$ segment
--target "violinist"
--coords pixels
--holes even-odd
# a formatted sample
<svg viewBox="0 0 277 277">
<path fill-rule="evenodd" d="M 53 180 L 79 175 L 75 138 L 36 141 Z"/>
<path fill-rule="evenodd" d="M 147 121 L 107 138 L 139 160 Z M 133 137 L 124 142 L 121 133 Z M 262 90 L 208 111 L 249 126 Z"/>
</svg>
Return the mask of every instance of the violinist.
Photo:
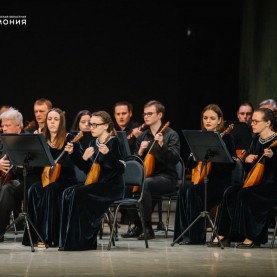
<svg viewBox="0 0 277 277">
<path fill-rule="evenodd" d="M 152 226 L 152 195 L 162 195 L 166 193 L 171 193 L 176 191 L 177 179 L 176 165 L 179 160 L 180 148 L 180 141 L 177 132 L 168 127 L 162 132 L 164 126 L 162 122 L 164 117 L 165 109 L 164 105 L 160 102 L 156 100 L 148 101 L 144 106 L 144 111 L 143 116 L 145 125 L 149 126 L 149 129 L 145 130 L 137 137 L 136 142 L 135 154 L 142 158 L 145 162 L 146 172 L 153 164 L 149 163 L 146 163 L 147 157 L 151 157 L 154 159 L 154 168 L 149 176 L 146 175 L 145 184 L 142 202 L 145 222 L 146 234 L 147 239 L 154 239 L 155 235 Z M 122 234 L 122 237 L 127 238 L 136 237 L 140 240 L 144 239 L 141 222 L 136 211 L 128 210 L 129 217 L 133 219 L 134 227 L 126 233 Z M 150 153 L 149 150 L 153 147 Z"/>
<path fill-rule="evenodd" d="M 267 108 L 258 108 L 253 114 L 251 123 L 253 132 L 258 135 L 254 137 L 248 154 L 245 160 L 245 165 L 246 175 L 245 180 L 242 186 L 233 186 L 227 189 L 224 194 L 223 200 L 218 213 L 218 220 L 216 221 L 217 231 L 220 241 L 230 245 L 231 241 L 236 242 L 240 242 L 236 247 L 240 249 L 245 249 L 258 247 L 268 241 L 268 226 L 269 222 L 268 218 L 273 209 L 277 204 L 277 135 L 276 130 L 277 127 L 276 118 L 273 111 Z M 216 247 L 220 246 L 216 237 L 208 246 Z M 253 180 L 248 184 L 247 180 Z"/>
<path fill-rule="evenodd" d="M 201 180 L 197 185 L 189 182 L 180 188 L 177 199 L 175 218 L 174 237 L 175 241 L 183 232 L 199 215 L 205 209 L 204 205 L 205 187 L 204 180 Z M 227 187 L 231 185 L 231 180 L 232 170 L 235 164 L 229 163 L 216 163 L 210 162 L 210 170 L 208 175 L 207 192 L 207 212 L 216 205 L 220 203 L 223 193 Z M 213 131 L 223 134 L 225 130 L 224 125 L 223 113 L 218 105 L 214 104 L 209 104 L 202 110 L 201 119 L 201 129 L 204 131 Z M 198 220 L 184 235 L 179 243 L 180 245 L 193 244 L 205 244 L 206 240 L 206 236 L 205 219 L 201 220 Z M 227 132 L 222 138 L 231 156 L 235 158 L 235 147 L 233 137 Z M 199 165 L 195 160 L 192 154 L 188 157 L 187 168 L 191 170 Z"/>
<path fill-rule="evenodd" d="M 82 155 L 82 160 L 79 165 L 89 176 L 91 171 L 95 169 L 94 165 L 98 163 L 97 170 L 94 175 L 98 175 L 98 178 L 87 184 L 78 184 L 65 190 L 63 194 L 62 203 L 62 222 L 60 232 L 59 251 L 93 250 L 97 250 L 97 235 L 100 229 L 104 215 L 111 203 L 116 200 L 122 199 L 124 192 L 124 184 L 123 175 L 125 168 L 125 164 L 123 160 L 122 151 L 119 141 L 114 130 L 114 125 L 110 115 L 105 111 L 93 112 L 90 121 L 90 128 L 92 136 L 96 138 L 92 143 L 92 146 L 87 148 Z"/>
<path fill-rule="evenodd" d="M 74 148 L 72 141 L 75 137 L 71 134 L 66 132 L 66 119 L 63 111 L 58 108 L 53 108 L 48 111 L 46 118 L 46 125 L 43 130 L 43 134 L 53 158 L 57 162 L 53 169 L 59 169 L 54 178 L 47 178 L 47 174 L 43 174 L 48 167 L 42 168 L 35 168 L 40 174 L 40 180 L 32 184 L 28 190 L 28 211 L 30 219 L 38 232 L 44 240 L 47 245 L 51 247 L 57 247 L 59 240 L 60 219 L 61 209 L 61 200 L 64 189 L 77 183 L 76 174 L 74 168 L 74 155 L 76 151 L 79 155 L 78 144 L 74 144 Z M 35 245 L 43 247 L 43 243 L 39 241 L 39 238 L 32 228 L 30 228 L 32 239 Z M 25 227 L 22 244 L 25 245 L 30 245 L 28 234 Z M 50 169 L 48 175 L 52 172 Z"/>
</svg>

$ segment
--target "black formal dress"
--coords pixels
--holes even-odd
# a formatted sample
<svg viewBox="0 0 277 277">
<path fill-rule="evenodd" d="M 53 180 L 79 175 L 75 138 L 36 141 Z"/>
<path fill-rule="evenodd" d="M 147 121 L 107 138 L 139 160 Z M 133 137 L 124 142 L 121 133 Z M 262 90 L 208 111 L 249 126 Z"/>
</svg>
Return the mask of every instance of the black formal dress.
<svg viewBox="0 0 277 277">
<path fill-rule="evenodd" d="M 243 241 L 246 237 L 247 238 L 258 244 L 265 244 L 268 240 L 268 232 L 269 216 L 274 206 L 277 206 L 277 147 L 272 147 L 273 153 L 273 158 L 263 157 L 261 161 L 264 165 L 264 171 L 262 181 L 257 185 L 242 188 L 236 186 L 228 188 L 224 194 L 223 201 L 219 210 L 217 223 L 216 221 L 218 234 L 237 242 Z M 269 147 L 269 146 L 277 137 L 275 137 L 265 143 L 261 143 L 257 135 L 253 140 L 250 150 L 250 153 L 261 157 L 264 152 L 264 149 Z M 245 163 L 246 175 L 251 169 L 253 165 Z"/>
<path fill-rule="evenodd" d="M 101 225 L 102 219 L 109 205 L 115 200 L 122 199 L 124 192 L 124 184 L 123 175 L 125 167 L 122 158 L 122 150 L 119 142 L 116 137 L 111 137 L 106 144 L 110 151 L 105 155 L 99 153 L 97 160 L 101 168 L 98 182 L 89 185 L 79 184 L 69 188 L 64 191 L 62 201 L 62 223 L 60 233 L 60 241 L 59 243 L 60 249 L 67 251 L 80 250 L 92 250 L 97 249 L 97 235 Z M 98 151 L 98 139 L 92 142 L 95 152 L 91 160 L 85 161 L 80 166 L 87 173 L 90 171 L 92 164 Z"/>
<path fill-rule="evenodd" d="M 73 160 L 74 154 L 69 155 L 66 151 L 63 156 L 59 160 L 61 167 L 60 175 L 56 181 L 51 183 L 44 188 L 41 180 L 32 184 L 28 191 L 28 213 L 30 219 L 41 236 L 50 247 L 57 247 L 59 242 L 60 219 L 62 194 L 65 189 L 76 184 L 77 182 L 75 173 Z M 73 139 L 73 135 L 69 134 L 65 142 L 63 147 L 59 150 L 50 146 L 49 148 L 54 160 L 58 158 L 62 152 L 66 144 Z M 24 245 L 30 245 L 27 229 L 25 230 L 22 243 Z M 31 234 L 34 245 L 39 242 L 39 238 L 31 227 Z M 78 150 L 76 148 L 79 144 L 74 144 L 74 152 Z M 43 169 L 41 168 L 41 174 Z"/>
<path fill-rule="evenodd" d="M 200 214 L 205 209 L 204 205 L 205 201 L 204 194 L 205 196 L 205 186 L 204 182 L 195 185 L 188 181 L 184 186 L 180 188 L 177 199 L 175 219 L 174 236 L 175 241 L 182 233 Z M 231 186 L 231 182 L 232 171 L 235 165 L 235 161 L 234 163 L 212 163 L 210 172 L 208 176 L 207 189 L 207 211 L 210 211 L 212 207 L 220 203 L 224 192 L 227 187 Z M 206 236 L 205 219 L 200 218 L 186 233 L 182 239 L 192 244 L 204 244 L 206 241 Z M 232 135 L 226 134 L 223 139 L 229 152 L 232 157 L 236 157 L 235 151 L 235 147 Z M 191 169 L 197 165 L 192 156 L 190 156 L 188 160 L 187 167 Z"/>
</svg>

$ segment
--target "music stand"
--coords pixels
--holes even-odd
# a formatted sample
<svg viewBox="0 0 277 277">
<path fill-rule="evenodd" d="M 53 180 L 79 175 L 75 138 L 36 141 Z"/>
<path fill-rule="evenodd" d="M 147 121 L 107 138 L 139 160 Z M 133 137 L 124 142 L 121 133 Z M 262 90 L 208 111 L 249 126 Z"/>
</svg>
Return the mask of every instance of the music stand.
<svg viewBox="0 0 277 277">
<path fill-rule="evenodd" d="M 179 237 L 175 239 L 171 245 L 172 246 L 181 239 L 184 235 L 199 219 L 204 218 L 206 224 L 206 219 L 208 219 L 212 229 L 212 231 L 216 236 L 220 244 L 222 249 L 225 249 L 221 242 L 216 231 L 215 230 L 214 225 L 207 210 L 207 185 L 208 181 L 207 172 L 207 166 L 208 162 L 231 163 L 235 163 L 231 156 L 221 136 L 218 132 L 207 131 L 191 130 L 182 130 L 184 136 L 196 161 L 202 161 L 203 165 L 204 175 L 204 211 L 200 212 L 199 216 L 185 229 Z"/>
<path fill-rule="evenodd" d="M 35 251 L 30 231 L 30 224 L 40 239 L 44 244 L 46 248 L 48 247 L 43 239 L 36 229 L 34 225 L 30 219 L 27 212 L 26 197 L 27 170 L 29 166 L 43 167 L 46 166 L 54 166 L 55 163 L 49 149 L 44 137 L 42 134 L 2 134 L 1 139 L 4 146 L 5 151 L 7 154 L 12 165 L 15 166 L 19 166 L 23 167 L 23 180 L 24 184 L 23 191 L 23 212 L 8 226 L 3 234 L 0 234 L 0 240 L 8 230 L 15 224 L 16 224 L 22 220 L 25 220 L 27 230 L 30 241 L 31 247 L 31 251 L 34 252 Z"/>
</svg>

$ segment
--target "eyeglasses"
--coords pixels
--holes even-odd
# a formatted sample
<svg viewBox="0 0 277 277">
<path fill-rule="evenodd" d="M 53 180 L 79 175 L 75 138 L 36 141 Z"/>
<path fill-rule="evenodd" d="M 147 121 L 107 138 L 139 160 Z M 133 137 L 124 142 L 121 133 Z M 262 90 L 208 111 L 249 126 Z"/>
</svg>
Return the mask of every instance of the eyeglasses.
<svg viewBox="0 0 277 277">
<path fill-rule="evenodd" d="M 257 123 L 262 122 L 264 122 L 264 120 L 251 120 L 250 122 L 252 123 L 250 124 L 257 125 Z"/>
<path fill-rule="evenodd" d="M 107 123 L 98 123 L 100 124 L 94 123 L 89 123 L 89 127 L 93 129 L 96 129 L 98 126 L 106 124 Z"/>
<path fill-rule="evenodd" d="M 150 117 L 157 112 L 146 112 L 148 113 L 144 113 L 143 112 L 142 117 L 146 117 L 144 116 L 149 117 Z"/>
</svg>

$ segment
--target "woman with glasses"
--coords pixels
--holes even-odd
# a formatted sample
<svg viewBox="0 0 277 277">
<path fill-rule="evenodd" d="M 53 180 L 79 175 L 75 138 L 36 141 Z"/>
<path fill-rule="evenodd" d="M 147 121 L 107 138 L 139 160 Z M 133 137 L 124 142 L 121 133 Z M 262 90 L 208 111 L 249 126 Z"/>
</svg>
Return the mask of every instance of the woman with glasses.
<svg viewBox="0 0 277 277">
<path fill-rule="evenodd" d="M 277 127 L 276 118 L 272 110 L 265 108 L 258 108 L 253 114 L 251 123 L 253 132 L 258 135 L 254 137 L 250 148 L 250 151 L 245 159 L 244 165 L 246 171 L 244 184 L 242 186 L 232 186 L 225 191 L 223 201 L 219 210 L 216 224 L 217 228 L 217 232 L 221 241 L 227 241 L 240 242 L 236 248 L 243 249 L 258 247 L 268 241 L 268 218 L 273 209 L 277 204 L 277 135 L 276 130 Z M 208 246 L 216 247 L 220 245 L 216 237 Z"/>
<path fill-rule="evenodd" d="M 83 183 L 69 188 L 64 191 L 62 201 L 62 209 L 59 247 L 59 251 L 89 250 L 93 250 L 97 249 L 97 235 L 100 229 L 105 212 L 112 202 L 122 198 L 124 193 L 124 186 L 123 175 L 125 168 L 122 155 L 122 150 L 118 138 L 115 136 L 114 125 L 110 115 L 104 111 L 93 112 L 90 121 L 90 128 L 92 136 L 96 138 L 92 143 L 92 146 L 87 148 L 84 152 L 81 159 L 78 163 L 87 175 L 87 180 Z"/>
<path fill-rule="evenodd" d="M 226 188 L 231 185 L 231 181 L 232 171 L 236 163 L 219 163 L 209 162 L 207 165 L 207 170 L 202 168 L 203 163 L 195 161 L 193 154 L 188 157 L 187 169 L 194 170 L 192 176 L 194 177 L 191 183 L 189 182 L 180 189 L 178 195 L 176 208 L 174 234 L 174 241 L 179 242 L 180 245 L 197 244 L 206 244 L 206 226 L 205 222 L 206 218 L 200 218 L 195 224 L 191 225 L 193 222 L 205 208 L 209 211 L 215 206 L 219 204 L 222 199 L 223 194 Z M 223 114 L 219 106 L 215 104 L 209 104 L 202 110 L 201 117 L 201 130 L 203 131 L 218 132 L 222 134 L 222 138 L 231 157 L 236 157 L 234 142 L 232 137 L 229 133 L 225 131 Z M 203 178 L 196 178 L 198 171 L 205 172 L 208 181 L 206 186 Z M 207 202 L 207 207 L 205 207 L 205 197 Z M 205 191 L 207 187 L 207 195 L 205 196 Z M 183 232 L 190 226 L 186 233 Z"/>
</svg>

